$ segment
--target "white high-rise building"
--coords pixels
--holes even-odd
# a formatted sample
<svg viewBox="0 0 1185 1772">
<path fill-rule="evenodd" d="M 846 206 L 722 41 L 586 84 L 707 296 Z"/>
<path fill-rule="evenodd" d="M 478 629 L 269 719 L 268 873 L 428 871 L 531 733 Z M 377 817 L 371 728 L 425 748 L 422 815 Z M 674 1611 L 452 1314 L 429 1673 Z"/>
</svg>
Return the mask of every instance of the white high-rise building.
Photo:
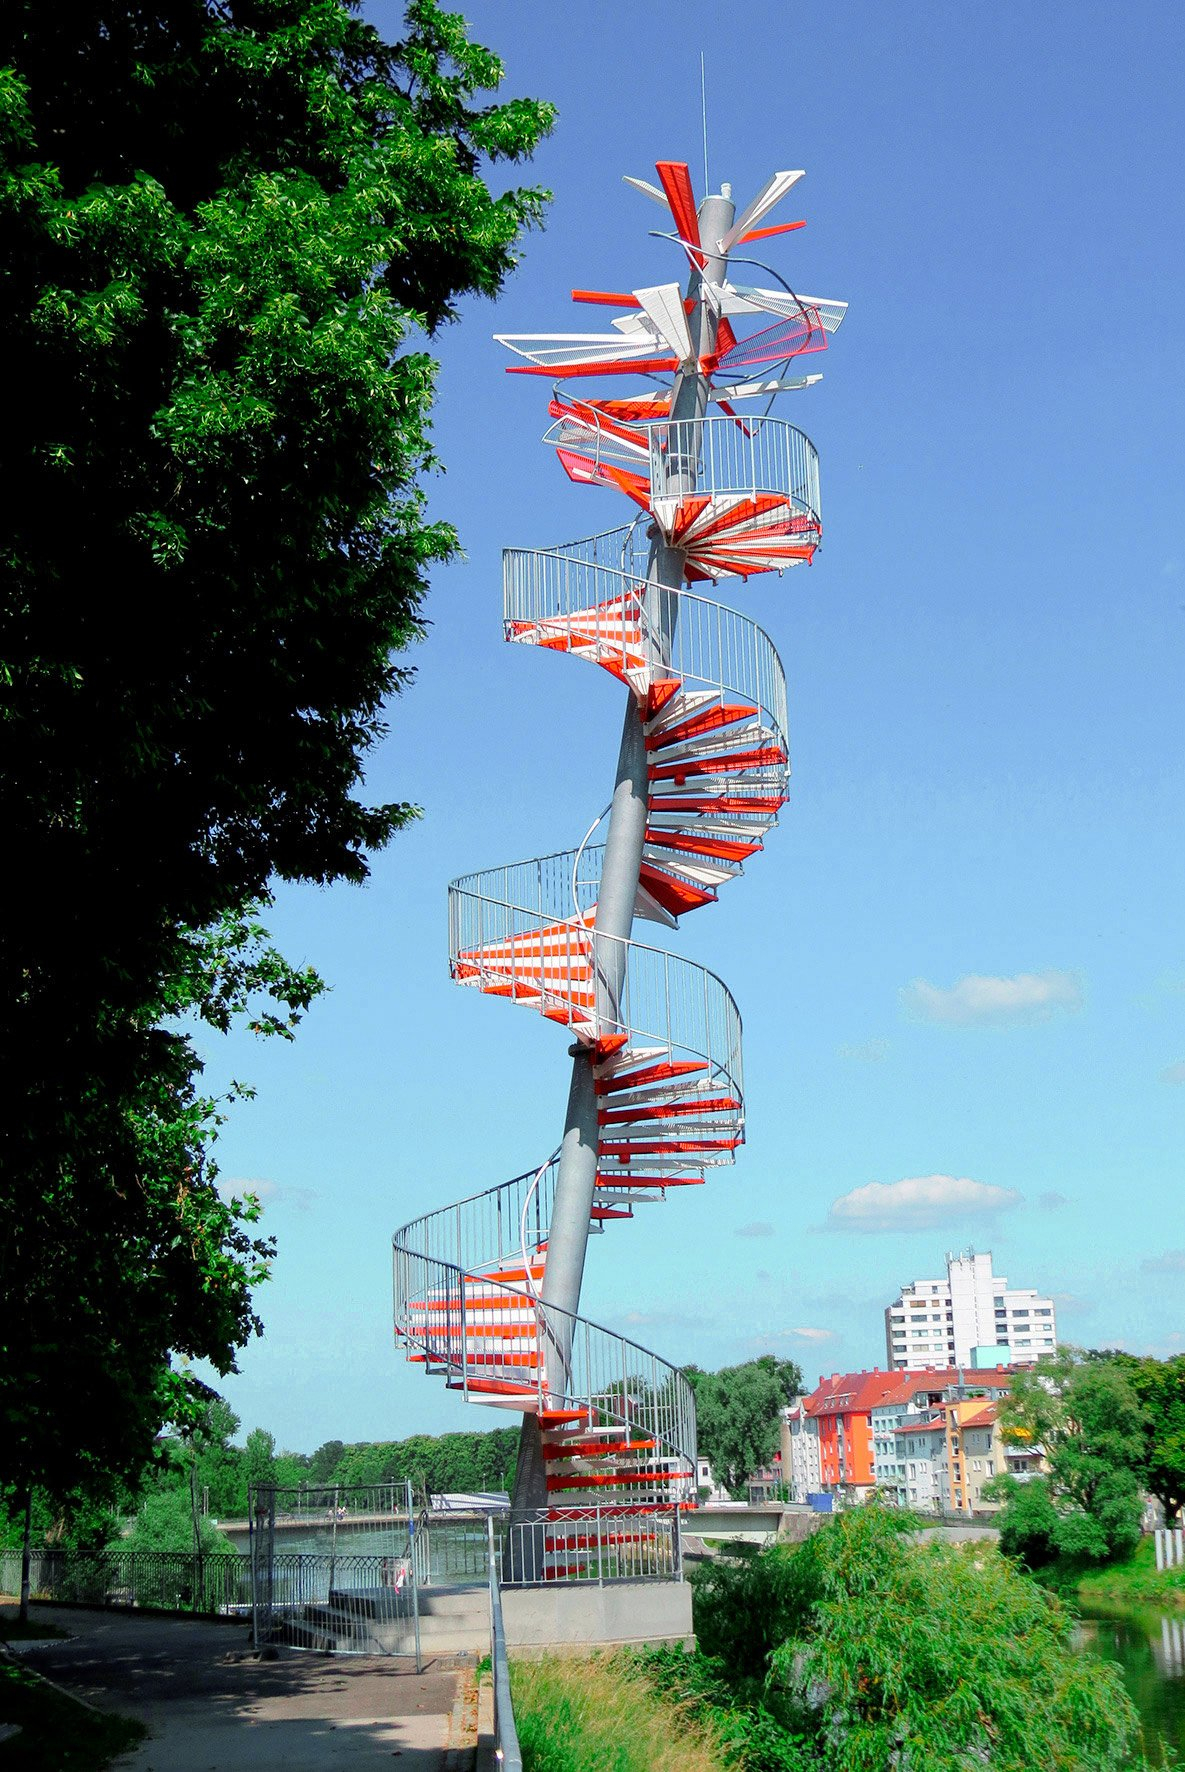
<svg viewBox="0 0 1185 1772">
<path fill-rule="evenodd" d="M 900 1295 L 885 1311 L 887 1357 L 891 1368 L 921 1369 L 930 1366 L 994 1366 L 998 1364 L 1029 1364 L 1057 1348 L 1055 1311 L 1052 1300 L 1030 1289 L 1010 1288 L 1007 1279 L 993 1274 L 991 1254 L 967 1250 L 958 1254 L 947 1253 L 945 1279 L 920 1279 L 902 1287 Z"/>
</svg>

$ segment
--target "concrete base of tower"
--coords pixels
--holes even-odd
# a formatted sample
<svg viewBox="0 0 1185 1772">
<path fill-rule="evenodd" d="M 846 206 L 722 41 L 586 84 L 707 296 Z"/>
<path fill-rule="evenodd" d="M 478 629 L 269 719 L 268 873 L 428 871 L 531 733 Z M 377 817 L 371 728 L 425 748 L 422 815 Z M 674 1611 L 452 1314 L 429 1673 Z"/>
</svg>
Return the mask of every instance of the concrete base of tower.
<svg viewBox="0 0 1185 1772">
<path fill-rule="evenodd" d="M 676 1644 L 694 1647 L 691 1586 L 685 1582 L 618 1582 L 599 1587 L 592 1583 L 557 1583 L 539 1587 L 502 1589 L 502 1608 L 508 1647 L 517 1654 L 578 1653 L 589 1648 Z"/>
</svg>

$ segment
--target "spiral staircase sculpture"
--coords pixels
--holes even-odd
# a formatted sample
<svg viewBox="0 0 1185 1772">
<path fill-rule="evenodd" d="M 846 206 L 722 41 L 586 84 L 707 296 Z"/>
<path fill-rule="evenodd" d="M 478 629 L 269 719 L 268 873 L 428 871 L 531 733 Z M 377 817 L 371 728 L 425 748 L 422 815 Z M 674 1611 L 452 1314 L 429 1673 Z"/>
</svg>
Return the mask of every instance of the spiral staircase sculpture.
<svg viewBox="0 0 1185 1772">
<path fill-rule="evenodd" d="M 669 927 L 716 897 L 761 845 L 786 798 L 788 759 L 785 673 L 769 636 L 741 613 L 683 587 L 810 562 L 821 536 L 817 452 L 801 430 L 767 415 L 774 395 L 821 379 L 787 374 L 794 357 L 824 349 L 847 304 L 729 281 L 729 253 L 804 224 L 759 225 L 802 174 L 778 173 L 738 218 L 727 189 L 696 207 L 686 165 L 659 163 L 659 186 L 628 180 L 669 210 L 690 282 L 617 294 L 574 290 L 574 300 L 621 309 L 610 333 L 502 338 L 525 362 L 512 371 L 554 381 L 547 438 L 572 481 L 617 489 L 641 509 L 631 525 L 554 549 L 504 553 L 505 639 L 585 658 L 628 686 L 622 750 L 604 845 L 591 845 L 600 818 L 577 849 L 466 876 L 450 885 L 450 967 L 457 983 L 529 1007 L 570 1032 L 574 1075 L 563 1144 L 542 1167 L 406 1224 L 394 1236 L 396 1334 L 411 1358 L 470 1399 L 524 1413 L 535 1455 L 521 1455 L 515 1506 L 536 1505 L 555 1521 L 538 1575 L 563 1579 L 574 1538 L 559 1523 L 592 1498 L 615 1505 L 619 1542 L 630 1542 L 629 1517 L 695 1498 L 695 1410 L 688 1379 L 658 1356 L 577 1314 L 586 1238 L 732 1161 L 745 1133 L 740 1014 L 725 984 L 697 963 L 631 938 L 634 916 Z M 587 398 L 568 391 L 572 381 L 625 374 L 644 379 L 626 398 Z"/>
</svg>

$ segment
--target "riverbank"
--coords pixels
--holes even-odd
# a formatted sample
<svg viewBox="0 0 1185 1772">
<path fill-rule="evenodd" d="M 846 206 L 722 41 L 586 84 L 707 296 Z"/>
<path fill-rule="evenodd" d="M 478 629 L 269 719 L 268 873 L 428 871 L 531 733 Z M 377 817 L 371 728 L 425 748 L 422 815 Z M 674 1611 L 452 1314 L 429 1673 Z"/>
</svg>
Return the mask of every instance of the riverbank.
<svg viewBox="0 0 1185 1772">
<path fill-rule="evenodd" d="M 1088 1606 L 1173 1609 L 1185 1610 L 1185 1568 L 1157 1571 L 1154 1540 L 1149 1536 L 1143 1538 L 1131 1557 L 1102 1566 L 1084 1567 L 1081 1563 L 1050 1565 L 1048 1585 Z M 1045 1580 L 1047 1572 L 1041 1571 L 1040 1578 Z"/>
</svg>

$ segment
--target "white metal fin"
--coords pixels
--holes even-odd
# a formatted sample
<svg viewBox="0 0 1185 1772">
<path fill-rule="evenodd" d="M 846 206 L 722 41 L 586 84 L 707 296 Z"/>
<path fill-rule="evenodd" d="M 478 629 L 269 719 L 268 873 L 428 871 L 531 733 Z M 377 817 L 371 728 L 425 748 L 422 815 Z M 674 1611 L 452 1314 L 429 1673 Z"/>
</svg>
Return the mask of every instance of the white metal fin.
<svg viewBox="0 0 1185 1772">
<path fill-rule="evenodd" d="M 739 400 L 769 396 L 782 392 L 800 390 L 817 383 L 823 379 L 822 373 L 818 372 L 807 376 L 782 379 L 759 380 L 733 385 L 721 384 L 713 388 L 711 398 L 718 403 L 725 401 L 729 403 Z"/>
<path fill-rule="evenodd" d="M 623 175 L 623 181 L 665 208 L 669 208 L 665 193 L 658 187 L 646 180 L 637 178 L 627 175 Z"/>
<path fill-rule="evenodd" d="M 634 291 L 644 312 L 659 333 L 682 362 L 695 355 L 679 284 L 673 283 Z"/>
<path fill-rule="evenodd" d="M 713 864 L 696 859 L 682 853 L 656 846 L 646 845 L 644 852 L 647 860 L 665 871 L 677 876 L 685 876 L 693 882 L 710 887 L 725 883 L 735 878 L 740 864 L 727 865 Z"/>
<path fill-rule="evenodd" d="M 776 172 L 748 206 L 736 219 L 726 235 L 719 242 L 720 252 L 728 252 L 742 235 L 757 225 L 805 174 L 804 170 Z"/>
<path fill-rule="evenodd" d="M 782 290 L 770 290 L 744 285 L 724 284 L 721 290 L 721 311 L 730 316 L 765 314 L 792 319 L 801 315 L 802 311 L 816 315 L 824 331 L 830 334 L 838 328 L 846 314 L 849 303 L 833 298 L 818 298 Z"/>
</svg>

